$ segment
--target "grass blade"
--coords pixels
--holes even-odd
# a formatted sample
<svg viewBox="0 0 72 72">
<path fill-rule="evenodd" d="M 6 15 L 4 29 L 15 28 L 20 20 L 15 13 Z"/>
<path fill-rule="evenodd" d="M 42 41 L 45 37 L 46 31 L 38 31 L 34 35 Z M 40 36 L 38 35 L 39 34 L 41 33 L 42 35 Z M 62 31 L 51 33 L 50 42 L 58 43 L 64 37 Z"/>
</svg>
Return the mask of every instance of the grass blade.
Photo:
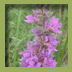
<svg viewBox="0 0 72 72">
<path fill-rule="evenodd" d="M 61 54 L 61 57 L 58 63 L 58 66 L 61 66 L 64 55 L 65 52 L 67 47 L 68 39 L 68 35 L 67 35 L 63 48 L 63 50 Z"/>
<path fill-rule="evenodd" d="M 19 33 L 19 29 L 21 17 L 21 9 L 19 12 L 18 20 L 16 33 L 16 37 L 17 39 L 18 38 Z M 16 42 L 16 44 L 14 50 L 14 57 L 13 61 L 14 59 L 13 63 L 15 64 L 12 65 L 16 66 L 16 61 L 17 57 L 16 53 L 17 55 L 16 51 L 17 53 L 17 40 L 16 38 Z"/>
</svg>

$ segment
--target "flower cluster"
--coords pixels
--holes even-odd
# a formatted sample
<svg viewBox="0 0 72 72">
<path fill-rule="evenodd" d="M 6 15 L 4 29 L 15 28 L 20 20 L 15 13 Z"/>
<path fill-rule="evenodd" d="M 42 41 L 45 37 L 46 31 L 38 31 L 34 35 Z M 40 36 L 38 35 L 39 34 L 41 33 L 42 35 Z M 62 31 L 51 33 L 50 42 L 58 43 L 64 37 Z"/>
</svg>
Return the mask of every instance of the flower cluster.
<svg viewBox="0 0 72 72">
<path fill-rule="evenodd" d="M 36 35 L 33 41 L 29 41 L 27 44 L 27 51 L 20 52 L 20 53 L 18 54 L 23 55 L 21 59 L 23 61 L 21 63 L 23 67 L 56 67 L 57 62 L 54 60 L 53 52 L 54 53 L 55 51 L 59 51 L 56 49 L 56 47 L 59 42 L 60 41 L 57 41 L 54 37 L 55 33 L 57 33 L 61 34 L 63 32 L 58 29 L 62 27 L 62 25 L 60 21 L 59 23 L 59 18 L 55 18 L 55 16 L 52 17 L 51 20 L 49 19 L 45 13 L 44 11 L 44 14 L 42 10 L 42 13 L 40 10 L 41 17 L 40 19 L 36 11 L 34 10 L 33 9 L 34 16 L 30 15 L 26 16 L 27 21 L 26 19 L 25 22 L 30 23 L 34 22 L 35 24 L 40 26 L 41 28 L 40 29 L 36 28 L 32 29 L 33 34 Z"/>
</svg>

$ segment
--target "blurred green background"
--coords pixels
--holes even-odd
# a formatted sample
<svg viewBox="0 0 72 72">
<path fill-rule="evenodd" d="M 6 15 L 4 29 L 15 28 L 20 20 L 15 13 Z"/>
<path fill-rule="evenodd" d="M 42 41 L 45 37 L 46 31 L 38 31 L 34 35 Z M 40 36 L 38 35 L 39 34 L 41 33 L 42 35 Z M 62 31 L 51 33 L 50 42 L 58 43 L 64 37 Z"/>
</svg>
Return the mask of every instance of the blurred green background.
<svg viewBox="0 0 72 72">
<path fill-rule="evenodd" d="M 47 5 L 39 4 L 41 5 L 36 4 L 32 5 L 34 4 L 14 4 L 16 5 L 12 4 L 13 5 L 9 4 L 6 4 L 5 7 L 5 66 L 8 67 L 21 67 L 20 61 L 21 55 L 20 57 L 19 52 L 22 50 L 23 51 L 27 49 L 27 44 L 25 44 L 29 41 L 32 41 L 35 36 L 34 35 L 32 32 L 32 28 L 37 27 L 37 26 L 31 23 L 28 23 L 24 22 L 26 15 L 30 15 L 30 14 L 34 15 L 33 14 L 32 10 L 35 9 L 40 9 L 45 8 L 50 11 L 52 16 L 55 16 L 59 18 L 60 20 L 61 23 L 62 21 L 62 26 L 61 31 L 62 29 L 62 33 L 61 35 L 57 34 L 56 33 L 56 37 L 60 42 L 57 47 L 58 50 L 59 51 L 54 53 L 55 59 L 58 62 L 57 67 L 64 67 L 68 65 L 68 5 L 66 4 L 47 4 L 49 5 L 45 4 Z"/>
</svg>

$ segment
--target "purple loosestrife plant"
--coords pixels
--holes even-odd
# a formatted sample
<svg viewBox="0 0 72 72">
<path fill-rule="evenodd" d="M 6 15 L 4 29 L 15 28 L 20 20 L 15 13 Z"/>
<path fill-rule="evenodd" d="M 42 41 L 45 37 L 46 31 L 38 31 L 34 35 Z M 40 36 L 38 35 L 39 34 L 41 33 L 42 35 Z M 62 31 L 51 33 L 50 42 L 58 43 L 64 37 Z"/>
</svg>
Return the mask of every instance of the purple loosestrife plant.
<svg viewBox="0 0 72 72">
<path fill-rule="evenodd" d="M 41 18 L 39 18 L 36 11 L 34 10 L 33 9 L 34 17 L 31 15 L 26 16 L 27 21 L 26 19 L 25 22 L 30 23 L 34 22 L 35 24 L 40 26 L 42 28 L 38 29 L 36 28 L 32 29 L 33 34 L 36 35 L 35 39 L 33 41 L 29 41 L 27 44 L 27 51 L 20 52 L 20 53 L 18 54 L 23 55 L 21 59 L 23 61 L 21 63 L 23 67 L 56 67 L 57 62 L 53 59 L 53 56 L 54 52 L 58 51 L 56 48 L 56 47 L 59 42 L 60 41 L 57 41 L 54 37 L 55 33 L 57 33 L 61 34 L 63 32 L 58 29 L 62 27 L 62 25 L 60 21 L 59 23 L 59 18 L 55 18 L 55 16 L 52 17 L 50 21 L 49 16 L 46 15 L 45 12 L 41 11 L 40 10 Z"/>
</svg>

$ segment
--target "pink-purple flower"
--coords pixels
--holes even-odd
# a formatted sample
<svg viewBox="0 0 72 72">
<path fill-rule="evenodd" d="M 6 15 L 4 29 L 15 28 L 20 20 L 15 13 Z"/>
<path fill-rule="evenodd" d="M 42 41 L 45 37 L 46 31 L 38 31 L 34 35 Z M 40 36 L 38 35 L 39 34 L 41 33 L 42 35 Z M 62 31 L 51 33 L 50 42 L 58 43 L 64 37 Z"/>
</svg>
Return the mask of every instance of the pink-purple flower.
<svg viewBox="0 0 72 72">
<path fill-rule="evenodd" d="M 35 29 L 32 29 L 32 31 L 35 35 L 39 35 L 39 30 L 37 28 L 33 28 Z"/>
<path fill-rule="evenodd" d="M 55 17 L 54 15 L 51 19 L 50 23 L 47 22 L 49 21 L 45 21 L 45 27 L 46 27 L 53 31 L 54 32 L 56 32 L 60 34 L 62 33 L 62 31 L 58 29 L 62 27 L 62 23 L 60 21 L 59 23 L 59 18 L 55 18 Z"/>
<path fill-rule="evenodd" d="M 45 56 L 43 64 L 44 62 L 44 65 L 42 66 L 47 67 L 56 67 L 57 62 L 54 60 L 52 59 L 54 58 L 46 58 Z"/>
<path fill-rule="evenodd" d="M 40 61 L 39 63 L 38 61 L 38 57 L 36 56 L 29 56 L 25 58 L 24 56 L 22 59 L 22 63 L 21 63 L 23 67 L 40 67 L 41 65 Z"/>
<path fill-rule="evenodd" d="M 31 15 L 26 16 L 26 19 L 28 20 L 23 20 L 28 23 L 32 23 L 33 21 L 37 21 L 38 19 L 38 18 L 37 14 L 35 10 L 33 10 L 34 16 L 34 17 Z"/>
</svg>

